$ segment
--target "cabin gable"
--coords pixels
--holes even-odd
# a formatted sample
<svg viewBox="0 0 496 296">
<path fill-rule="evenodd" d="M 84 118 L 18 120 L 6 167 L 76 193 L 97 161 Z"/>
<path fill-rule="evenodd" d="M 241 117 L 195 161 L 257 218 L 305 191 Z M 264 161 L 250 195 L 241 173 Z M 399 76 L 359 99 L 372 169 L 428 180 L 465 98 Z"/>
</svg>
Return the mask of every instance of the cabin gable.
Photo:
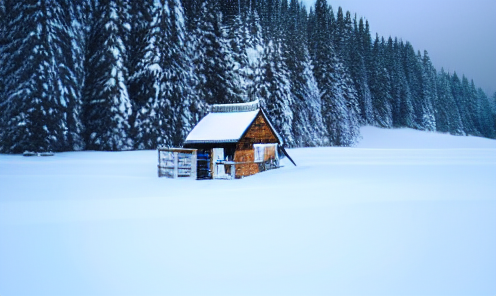
<svg viewBox="0 0 496 296">
<path fill-rule="evenodd" d="M 253 161 L 255 161 L 255 151 L 254 144 L 258 144 L 279 143 L 278 137 L 273 130 L 261 110 L 255 119 L 247 129 L 237 144 L 234 159 L 235 162 L 244 163 L 248 163 L 236 166 L 236 177 L 250 176 L 259 172 L 259 165 Z"/>
</svg>

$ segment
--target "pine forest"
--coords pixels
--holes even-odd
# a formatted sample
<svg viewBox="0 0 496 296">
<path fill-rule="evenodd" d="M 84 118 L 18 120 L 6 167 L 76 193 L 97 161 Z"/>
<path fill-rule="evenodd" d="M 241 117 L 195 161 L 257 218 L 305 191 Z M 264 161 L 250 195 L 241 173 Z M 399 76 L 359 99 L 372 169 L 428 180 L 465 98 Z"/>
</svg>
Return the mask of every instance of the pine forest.
<svg viewBox="0 0 496 296">
<path fill-rule="evenodd" d="M 397 37 L 371 36 L 368 21 L 342 9 L 333 7 L 325 0 L 317 0 L 315 6 L 308 9 L 296 0 L 150 0 L 136 1 L 114 0 L 77 1 L 63 0 L 0 0 L 0 153 L 95 150 L 112 151 L 156 148 L 160 145 L 179 147 L 192 128 L 208 111 L 208 105 L 259 101 L 288 147 L 321 146 L 351 146 L 359 140 L 361 126 L 370 125 L 386 128 L 405 127 L 428 131 L 496 138 L 496 94 L 488 95 L 465 76 L 434 68 L 427 51 L 416 51 L 412 44 Z"/>
</svg>

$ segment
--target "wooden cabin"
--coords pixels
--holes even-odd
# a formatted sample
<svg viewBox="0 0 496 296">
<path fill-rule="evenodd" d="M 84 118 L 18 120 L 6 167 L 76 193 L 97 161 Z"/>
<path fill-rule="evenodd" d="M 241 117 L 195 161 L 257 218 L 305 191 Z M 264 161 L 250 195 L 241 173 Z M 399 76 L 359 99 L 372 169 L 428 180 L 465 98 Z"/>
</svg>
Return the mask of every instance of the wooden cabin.
<svg viewBox="0 0 496 296">
<path fill-rule="evenodd" d="M 212 105 L 210 111 L 194 128 L 187 137 L 184 143 L 184 148 L 197 149 L 197 179 L 227 178 L 225 179 L 240 178 L 252 175 L 265 170 L 279 167 L 279 159 L 278 150 L 282 149 L 283 141 L 270 122 L 266 114 L 257 101 L 249 103 L 240 104 Z"/>
</svg>

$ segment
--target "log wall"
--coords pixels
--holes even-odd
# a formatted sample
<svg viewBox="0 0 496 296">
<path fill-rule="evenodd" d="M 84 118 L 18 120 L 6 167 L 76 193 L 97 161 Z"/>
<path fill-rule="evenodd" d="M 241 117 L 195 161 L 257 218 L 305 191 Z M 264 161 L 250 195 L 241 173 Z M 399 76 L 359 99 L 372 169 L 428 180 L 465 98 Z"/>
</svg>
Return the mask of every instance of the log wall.
<svg viewBox="0 0 496 296">
<path fill-rule="evenodd" d="M 278 143 L 278 139 L 271 129 L 269 125 L 265 120 L 261 112 L 260 112 L 255 120 L 241 139 L 237 144 L 234 159 L 235 162 L 254 162 L 254 151 L 253 144 Z M 254 163 L 252 164 L 242 164 L 236 165 L 236 178 L 253 175 L 259 172 L 259 165 Z"/>
</svg>

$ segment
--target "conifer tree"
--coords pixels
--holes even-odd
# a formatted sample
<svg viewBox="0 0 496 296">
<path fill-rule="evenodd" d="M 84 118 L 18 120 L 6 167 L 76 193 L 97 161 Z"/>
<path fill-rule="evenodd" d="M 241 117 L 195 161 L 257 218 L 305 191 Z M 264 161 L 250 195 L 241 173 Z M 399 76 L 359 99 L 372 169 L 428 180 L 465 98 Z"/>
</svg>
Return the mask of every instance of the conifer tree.
<svg viewBox="0 0 496 296">
<path fill-rule="evenodd" d="M 197 28 L 195 34 L 195 40 L 194 51 L 195 55 L 193 59 L 195 70 L 195 76 L 198 81 L 197 86 L 197 95 L 201 98 L 208 104 L 233 103 L 237 103 L 242 101 L 242 94 L 238 87 L 234 82 L 234 76 L 231 65 L 230 51 L 225 28 L 222 23 L 222 17 L 219 11 L 216 1 L 210 0 L 203 2 L 201 15 L 197 22 Z"/>
<path fill-rule="evenodd" d="M 165 82 L 166 51 L 168 47 L 167 37 L 170 33 L 170 16 L 166 0 L 141 3 L 142 7 L 148 5 L 147 10 L 152 14 L 138 13 L 134 18 L 134 23 L 136 43 L 134 60 L 136 60 L 135 70 L 129 78 L 130 94 L 135 106 L 135 120 L 133 120 L 133 132 L 136 148 L 141 149 L 153 149 L 160 145 L 172 145 L 171 131 L 173 127 L 171 120 L 172 112 L 171 102 L 166 98 L 162 87 Z M 147 18 L 152 18 L 148 23 Z"/>
<path fill-rule="evenodd" d="M 391 95 L 391 81 L 385 65 L 384 50 L 385 46 L 384 38 L 380 43 L 377 35 L 374 43 L 372 55 L 374 59 L 372 68 L 374 71 L 370 79 L 372 99 L 372 103 L 374 118 L 374 125 L 386 128 L 392 127 L 393 120 L 392 116 Z"/>
<path fill-rule="evenodd" d="M 7 137 L 3 135 L 7 129 L 7 121 L 5 109 L 7 104 L 6 101 L 6 82 L 7 74 L 6 70 L 9 62 L 10 54 L 5 50 L 9 42 L 7 35 L 7 16 L 6 1 L 0 1 L 0 153 L 6 151 L 2 142 Z"/>
<path fill-rule="evenodd" d="M 242 15 L 238 14 L 233 17 L 229 31 L 228 39 L 230 44 L 231 54 L 231 60 L 233 79 L 232 84 L 237 85 L 242 101 L 247 101 L 247 90 L 251 82 L 249 77 L 251 72 L 249 59 L 247 51 L 249 47 L 249 29 Z"/>
<path fill-rule="evenodd" d="M 477 118 L 477 128 L 480 133 L 480 135 L 489 138 L 496 138 L 496 128 L 494 118 L 494 114 L 491 109 L 490 102 L 487 96 L 483 90 L 479 87 L 476 94 L 477 95 L 476 100 L 476 111 L 475 118 Z"/>
<path fill-rule="evenodd" d="M 396 41 L 394 48 L 395 54 L 393 59 L 396 61 L 395 66 L 396 67 L 395 71 L 396 79 L 392 84 L 397 86 L 396 90 L 396 94 L 397 98 L 392 100 L 398 105 L 396 107 L 398 112 L 397 115 L 398 121 L 397 126 L 414 128 L 415 124 L 414 110 L 411 90 L 405 70 L 405 44 L 401 41 Z"/>
<path fill-rule="evenodd" d="M 157 8 L 162 6 L 161 1 L 149 0 L 143 1 L 132 1 L 130 4 L 130 20 L 129 18 L 130 29 L 127 47 L 128 56 L 127 65 L 129 75 L 128 84 L 128 90 L 130 98 L 133 104 L 133 109 L 136 110 L 140 108 L 148 98 L 147 92 L 150 88 L 147 84 L 147 79 L 141 79 L 146 67 L 144 64 L 150 63 L 153 58 L 153 47 L 157 42 L 155 34 L 156 34 L 158 24 L 154 17 L 157 13 Z M 134 112 L 129 122 L 133 125 L 136 115 Z"/>
<path fill-rule="evenodd" d="M 65 96 L 68 89 L 60 83 L 66 73 L 60 73 L 59 65 L 65 63 L 58 54 L 60 42 L 57 30 L 61 20 L 57 7 L 58 3 L 49 1 L 32 1 L 25 3 L 12 1 L 7 3 L 3 9 L 5 18 L 2 22 L 2 44 L 0 60 L 3 79 L 3 89 L 0 109 L 2 113 L 2 130 L 0 142 L 0 151 L 12 153 L 19 153 L 25 150 L 36 151 L 60 151 L 66 149 L 67 123 L 64 114 L 69 98 Z"/>
<path fill-rule="evenodd" d="M 166 91 L 166 97 L 172 102 L 173 120 L 172 145 L 179 146 L 198 121 L 198 114 L 195 110 L 199 107 L 199 102 L 195 100 L 195 91 L 192 82 L 193 69 L 191 68 L 192 50 L 186 36 L 186 25 L 184 15 L 184 11 L 180 0 L 168 0 L 168 5 L 170 17 L 171 27 L 169 38 L 166 72 L 167 83 L 165 87 Z M 233 87 L 234 97 L 237 96 L 234 100 L 239 101 L 241 95 L 238 88 Z"/>
<path fill-rule="evenodd" d="M 435 108 L 435 103 L 438 99 L 437 96 L 436 71 L 431 62 L 427 51 L 425 51 L 422 60 L 422 82 L 423 112 L 422 125 L 426 131 L 436 131 Z"/>
<path fill-rule="evenodd" d="M 133 149 L 129 119 L 132 114 L 132 108 L 127 86 L 128 72 L 126 67 L 127 63 L 127 45 L 128 32 L 130 28 L 127 2 L 118 0 L 107 0 L 101 2 L 96 11 L 97 16 L 92 32 L 90 47 L 92 51 L 89 53 L 87 69 L 86 85 L 85 120 L 86 124 L 87 144 L 89 149 L 114 151 Z"/>
<path fill-rule="evenodd" d="M 321 119 L 320 108 L 320 100 L 318 88 L 312 70 L 311 61 L 306 44 L 306 11 L 300 9 L 300 5 L 296 0 L 292 0 L 288 8 L 285 27 L 285 39 L 287 44 L 286 49 L 283 53 L 287 65 L 293 101 L 293 132 L 296 146 L 314 146 L 321 145 L 323 136 L 323 130 L 322 121 L 320 121 L 320 125 L 312 126 L 312 119 Z M 318 109 L 313 108 L 317 100 L 319 103 Z"/>
<path fill-rule="evenodd" d="M 342 146 L 348 146 L 353 144 L 359 135 L 358 106 L 356 91 L 353 87 L 352 82 L 346 71 L 344 66 L 339 59 L 334 51 L 330 38 L 329 29 L 329 11 L 326 0 L 317 0 L 315 7 L 315 15 L 313 39 L 311 45 L 315 76 L 321 93 L 323 119 L 331 145 Z"/>
<path fill-rule="evenodd" d="M 463 125 L 465 133 L 472 135 L 480 136 L 480 133 L 477 129 L 476 125 L 477 119 L 476 120 L 477 109 L 476 104 L 478 100 L 477 95 L 477 91 L 475 85 L 471 85 L 465 75 L 462 75 L 461 86 L 461 99 L 459 107 Z"/>
<path fill-rule="evenodd" d="M 422 94 L 422 73 L 420 61 L 421 61 L 420 53 L 417 55 L 412 45 L 407 41 L 403 48 L 403 59 L 402 59 L 406 80 L 408 84 L 408 90 L 409 90 L 407 99 L 410 100 L 411 104 L 413 108 L 413 119 L 411 127 L 417 129 L 423 130 L 424 126 L 422 125 L 423 121 Z"/>
<path fill-rule="evenodd" d="M 438 91 L 438 99 L 436 109 L 437 110 L 436 115 L 437 130 L 443 132 L 448 132 L 454 135 L 464 135 L 463 126 L 458 107 L 455 101 L 455 98 L 452 91 L 452 79 L 449 74 L 444 71 L 442 68 L 438 76 L 438 83 L 437 87 Z"/>
<path fill-rule="evenodd" d="M 297 79 L 302 83 L 297 83 L 298 91 L 295 97 L 293 112 L 293 129 L 295 140 L 295 145 L 300 147 L 317 146 L 322 146 L 328 144 L 324 126 L 322 119 L 322 104 L 320 94 L 317 83 L 314 76 L 312 62 L 307 49 L 304 50 L 303 73 L 301 73 L 301 79 Z"/>
<path fill-rule="evenodd" d="M 364 26 L 363 19 L 360 18 L 358 26 L 355 19 L 354 26 L 354 30 L 349 48 L 349 71 L 358 95 L 360 114 L 360 124 L 373 124 L 372 97 L 370 87 L 370 80 L 367 69 L 367 60 L 370 55 L 370 41 L 365 40 L 370 37 L 370 33 L 365 31 L 369 29 Z"/>
<path fill-rule="evenodd" d="M 291 93 L 291 88 L 288 76 L 287 69 L 281 54 L 280 44 L 274 44 L 271 40 L 265 48 L 261 63 L 261 67 L 258 69 L 254 84 L 252 87 L 251 96 L 252 100 L 259 100 L 262 106 L 268 113 L 268 117 L 274 125 L 279 134 L 283 137 L 285 144 L 289 147 L 295 146 L 292 127 L 293 115 L 292 107 L 294 102 Z"/>
<path fill-rule="evenodd" d="M 453 99 L 450 91 L 449 80 L 446 79 L 447 73 L 442 68 L 440 72 L 436 78 L 436 91 L 437 89 L 436 99 L 434 102 L 435 112 L 436 130 L 440 132 L 444 132 L 446 133 L 450 132 L 450 122 L 448 106 L 448 102 Z"/>
<path fill-rule="evenodd" d="M 463 93 L 462 84 L 460 79 L 456 72 L 451 75 L 447 75 L 450 80 L 450 85 L 451 89 L 450 89 L 453 99 L 452 105 L 450 109 L 451 115 L 450 117 L 455 123 L 453 127 L 450 132 L 450 133 L 454 134 L 458 134 L 465 135 L 464 116 L 464 112 L 462 103 L 463 101 Z"/>
<path fill-rule="evenodd" d="M 262 29 L 260 21 L 260 17 L 258 12 L 255 8 L 250 8 L 248 12 L 247 21 L 247 23 L 249 38 L 247 46 L 253 49 L 257 49 L 257 47 L 262 47 L 264 43 L 262 33 Z"/>
</svg>

